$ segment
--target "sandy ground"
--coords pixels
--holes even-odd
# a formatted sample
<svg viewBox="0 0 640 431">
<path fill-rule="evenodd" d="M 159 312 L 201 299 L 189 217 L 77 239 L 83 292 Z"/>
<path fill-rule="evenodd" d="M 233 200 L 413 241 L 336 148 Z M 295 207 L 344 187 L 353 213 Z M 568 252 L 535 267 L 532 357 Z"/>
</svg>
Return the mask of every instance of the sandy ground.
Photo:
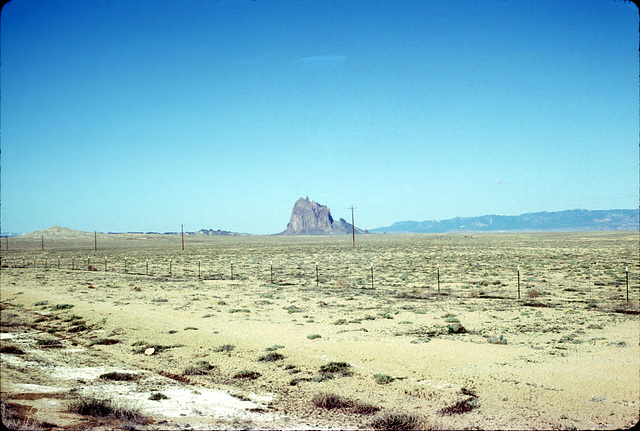
<svg viewBox="0 0 640 431">
<path fill-rule="evenodd" d="M 392 412 L 411 413 L 423 418 L 422 426 L 445 429 L 627 429 L 638 422 L 640 405 L 640 328 L 638 324 L 637 233 L 597 234 L 391 236 L 360 239 L 355 251 L 340 238 L 233 238 L 189 240 L 187 252 L 168 250 L 168 243 L 142 236 L 102 240 L 101 254 L 78 251 L 78 238 L 56 238 L 58 248 L 39 253 L 33 238 L 10 245 L 1 274 L 2 346 L 20 347 L 24 354 L 2 353 L 2 403 L 34 421 L 63 427 L 111 428 L 122 424 L 67 412 L 67 405 L 79 397 L 108 398 L 139 411 L 150 419 L 134 426 L 143 429 L 283 429 L 371 428 L 375 418 Z M 376 412 L 357 412 L 350 408 L 325 409 L 312 403 L 314 396 L 327 392 L 380 409 Z M 110 370 L 134 374 L 135 381 L 112 381 L 99 377 Z M 521 264 L 521 299 L 517 300 L 517 284 L 510 260 L 515 256 Z M 320 368 L 336 361 L 348 364 L 345 373 L 326 373 Z M 630 303 L 625 302 L 624 265 L 630 268 Z M 442 262 L 440 296 L 432 263 Z M 256 379 L 234 377 L 243 370 L 259 373 Z M 458 321 L 466 330 L 458 334 L 449 329 Z M 374 289 L 370 288 L 370 261 L 374 261 Z M 123 272 L 123 255 L 129 255 L 128 274 Z M 92 258 L 98 271 L 85 271 Z M 272 285 L 270 261 L 277 267 Z M 322 267 L 316 284 L 315 261 Z M 429 268 L 414 269 L 427 259 Z M 506 343 L 490 343 L 501 335 Z M 167 398 L 150 400 L 158 392 Z M 279 353 L 267 362 L 264 355 Z M 142 353 L 155 346 L 152 356 Z M 231 257 L 235 273 L 231 280 Z"/>
</svg>

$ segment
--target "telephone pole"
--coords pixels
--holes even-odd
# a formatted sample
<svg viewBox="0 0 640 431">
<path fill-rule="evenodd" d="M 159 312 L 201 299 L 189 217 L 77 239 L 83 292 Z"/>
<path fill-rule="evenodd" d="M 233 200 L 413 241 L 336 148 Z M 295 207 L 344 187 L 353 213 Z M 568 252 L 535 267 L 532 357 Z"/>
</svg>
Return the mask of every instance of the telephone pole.
<svg viewBox="0 0 640 431">
<path fill-rule="evenodd" d="M 348 209 L 351 209 L 352 215 L 352 235 L 353 247 L 355 247 L 355 234 L 354 215 L 354 209 L 356 209 L 352 206 Z"/>
</svg>

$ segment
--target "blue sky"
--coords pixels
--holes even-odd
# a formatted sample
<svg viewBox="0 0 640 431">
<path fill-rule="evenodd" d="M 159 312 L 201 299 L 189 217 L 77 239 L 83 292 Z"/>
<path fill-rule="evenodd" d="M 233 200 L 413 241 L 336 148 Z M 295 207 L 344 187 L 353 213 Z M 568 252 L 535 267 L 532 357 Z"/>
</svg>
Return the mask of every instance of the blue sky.
<svg viewBox="0 0 640 431">
<path fill-rule="evenodd" d="M 609 0 L 436 0 L 404 1 L 219 0 L 13 0 L 2 8 L 0 33 L 1 53 L 1 225 L 3 232 L 28 232 L 57 225 L 88 231 L 170 231 L 209 228 L 263 234 L 285 230 L 294 201 L 304 196 L 330 207 L 334 218 L 350 218 L 349 206 L 356 205 L 356 225 L 365 228 L 383 227 L 398 221 L 575 209 L 637 208 L 639 187 L 638 8 L 629 2 Z"/>
</svg>

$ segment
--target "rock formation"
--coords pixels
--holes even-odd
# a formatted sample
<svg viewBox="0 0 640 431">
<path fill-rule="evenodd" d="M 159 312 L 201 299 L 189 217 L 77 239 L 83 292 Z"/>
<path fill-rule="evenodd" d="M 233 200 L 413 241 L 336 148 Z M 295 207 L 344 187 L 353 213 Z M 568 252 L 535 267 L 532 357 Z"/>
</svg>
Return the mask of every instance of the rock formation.
<svg viewBox="0 0 640 431">
<path fill-rule="evenodd" d="M 309 201 L 308 196 L 306 199 L 300 198 L 294 205 L 289 223 L 286 230 L 281 233 L 281 235 L 316 235 L 339 234 L 352 234 L 352 225 L 341 218 L 337 222 L 333 218 L 329 208 L 314 201 Z M 355 228 L 355 232 L 360 234 L 369 232 L 361 229 Z"/>
</svg>

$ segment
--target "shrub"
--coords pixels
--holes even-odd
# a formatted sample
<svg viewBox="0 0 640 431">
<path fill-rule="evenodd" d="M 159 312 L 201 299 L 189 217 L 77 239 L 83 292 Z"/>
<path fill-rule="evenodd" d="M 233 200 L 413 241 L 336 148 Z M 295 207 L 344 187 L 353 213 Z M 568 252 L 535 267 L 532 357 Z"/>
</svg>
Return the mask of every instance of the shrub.
<svg viewBox="0 0 640 431">
<path fill-rule="evenodd" d="M 89 344 L 90 346 L 97 345 L 111 345 L 116 344 L 120 342 L 120 340 L 116 339 L 106 338 L 102 338 L 100 339 L 94 340 Z"/>
<path fill-rule="evenodd" d="M 339 319 L 337 320 L 332 324 L 337 325 L 343 325 L 347 324 L 347 320 L 345 319 Z"/>
<path fill-rule="evenodd" d="M 51 307 L 52 312 L 53 311 L 70 309 L 74 307 L 74 305 L 72 304 L 58 304 Z"/>
<path fill-rule="evenodd" d="M 19 355 L 24 354 L 24 351 L 18 347 L 13 345 L 7 345 L 0 347 L 0 353 L 7 354 L 14 354 Z"/>
<path fill-rule="evenodd" d="M 119 372 L 114 370 L 113 372 L 105 373 L 98 377 L 104 380 L 125 381 L 134 381 L 140 378 L 135 374 Z"/>
<path fill-rule="evenodd" d="M 467 399 L 459 401 L 455 403 L 440 410 L 439 413 L 442 415 L 450 415 L 461 414 L 469 412 L 478 407 L 478 404 L 475 398 L 476 397 L 472 397 Z"/>
<path fill-rule="evenodd" d="M 78 323 L 68 329 L 67 332 L 72 333 L 74 333 L 88 330 L 90 328 L 83 323 Z"/>
<path fill-rule="evenodd" d="M 155 392 L 150 395 L 149 399 L 153 401 L 159 401 L 164 399 L 168 399 L 169 397 L 159 392 Z"/>
<path fill-rule="evenodd" d="M 115 419 L 142 424 L 146 423 L 147 419 L 136 410 L 117 406 L 113 406 L 109 400 L 103 400 L 91 398 L 81 398 L 81 399 L 71 403 L 68 408 L 68 412 L 76 413 L 87 416 L 102 417 Z"/>
<path fill-rule="evenodd" d="M 531 298 L 531 299 L 539 297 L 540 293 L 537 290 L 533 289 L 529 289 L 526 294 L 527 298 Z"/>
<path fill-rule="evenodd" d="M 6 310 L 1 312 L 0 317 L 0 325 L 10 327 L 25 326 L 31 326 L 29 323 L 19 316 Z"/>
<path fill-rule="evenodd" d="M 258 361 L 271 362 L 284 359 L 284 355 L 281 354 L 276 352 L 271 352 L 266 355 L 262 356 L 258 359 Z"/>
<path fill-rule="evenodd" d="M 396 379 L 391 376 L 380 374 L 376 374 L 375 373 L 374 378 L 377 384 L 379 384 L 383 385 L 388 384 L 394 381 Z"/>
<path fill-rule="evenodd" d="M 205 371 L 210 371 L 217 367 L 215 366 L 210 364 L 209 362 L 205 361 L 200 361 L 197 363 L 197 367 Z"/>
<path fill-rule="evenodd" d="M 349 376 L 353 373 L 349 370 L 350 364 L 343 362 L 330 362 L 329 364 L 323 365 L 319 368 L 319 372 L 326 375 L 333 374 L 339 374 L 343 376 Z"/>
<path fill-rule="evenodd" d="M 424 429 L 422 421 L 418 416 L 402 413 L 391 412 L 375 418 L 371 424 L 372 429 L 401 431 L 406 430 L 415 430 Z"/>
<path fill-rule="evenodd" d="M 355 401 L 352 409 L 354 413 L 361 414 L 372 414 L 377 412 L 381 409 L 380 408 L 371 404 Z"/>
<path fill-rule="evenodd" d="M 207 371 L 206 371 L 201 368 L 193 366 L 186 367 L 182 374 L 183 376 L 198 375 L 203 375 L 208 374 Z"/>
<path fill-rule="evenodd" d="M 321 335 L 317 334 L 311 334 L 306 337 L 311 340 L 319 338 L 321 338 Z"/>
<path fill-rule="evenodd" d="M 336 282 L 336 286 L 339 288 L 346 288 L 350 286 L 349 282 L 345 279 L 343 278 L 339 278 Z"/>
<path fill-rule="evenodd" d="M 270 352 L 275 351 L 279 349 L 284 348 L 285 346 L 275 344 L 277 345 L 274 345 L 265 349 L 266 351 Z"/>
<path fill-rule="evenodd" d="M 335 394 L 323 392 L 315 395 L 312 400 L 313 404 L 317 407 L 328 409 L 341 408 L 348 408 L 352 406 L 353 402 L 345 398 Z"/>
<path fill-rule="evenodd" d="M 214 352 L 229 352 L 236 348 L 235 347 L 235 346 L 230 344 L 226 344 L 218 347 L 215 349 L 214 348 Z"/>
<path fill-rule="evenodd" d="M 243 379 L 251 379 L 251 380 L 259 378 L 261 374 L 257 372 L 248 370 L 241 370 L 233 376 L 234 378 Z"/>
<path fill-rule="evenodd" d="M 47 339 L 43 340 L 37 340 L 36 343 L 38 346 L 45 347 L 59 348 L 63 347 L 60 341 L 56 339 Z"/>
</svg>

